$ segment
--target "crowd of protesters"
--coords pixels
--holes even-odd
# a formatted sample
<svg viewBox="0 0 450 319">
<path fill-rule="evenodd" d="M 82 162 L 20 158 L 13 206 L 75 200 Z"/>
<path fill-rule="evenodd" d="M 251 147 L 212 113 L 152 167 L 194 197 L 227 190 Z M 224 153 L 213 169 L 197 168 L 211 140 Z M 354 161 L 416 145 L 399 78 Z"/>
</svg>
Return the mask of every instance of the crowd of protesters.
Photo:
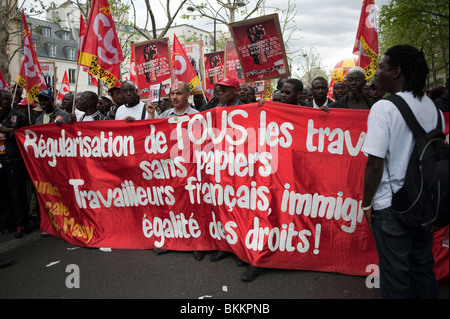
<svg viewBox="0 0 450 319">
<path fill-rule="evenodd" d="M 169 96 L 156 103 L 141 100 L 136 84 L 130 81 L 124 81 L 109 89 L 108 95 L 102 96 L 90 91 L 81 92 L 74 95 L 70 93 L 65 95 L 60 105 L 55 105 L 53 92 L 48 89 L 42 90 L 29 111 L 27 101 L 20 87 L 0 91 L 0 201 L 2 205 L 0 212 L 0 235 L 13 230 L 17 239 L 26 235 L 30 223 L 39 219 L 39 211 L 33 186 L 22 159 L 14 134 L 14 130 L 25 126 L 52 123 L 107 120 L 121 120 L 127 122 L 138 120 L 174 117 L 208 110 L 216 107 L 237 106 L 256 102 L 255 90 L 251 85 L 240 83 L 236 78 L 223 78 L 216 84 L 209 100 L 202 94 L 197 94 L 190 98 L 189 85 L 183 82 L 172 85 Z M 361 67 L 353 67 L 348 73 L 345 81 L 335 82 L 330 98 L 328 81 L 323 77 L 317 77 L 305 88 L 301 80 L 287 77 L 280 78 L 272 95 L 272 101 L 315 108 L 330 112 L 333 108 L 366 109 L 370 110 L 386 93 L 394 93 L 384 86 L 380 86 L 378 78 L 367 84 L 364 71 Z M 449 107 L 448 94 L 448 76 L 446 87 L 440 87 L 426 92 L 441 110 L 447 112 Z M 250 264 L 240 278 L 245 281 L 253 281 L 263 270 Z M 231 254 L 226 252 L 216 252 L 210 255 L 210 261 L 218 261 Z M 198 260 L 202 260 L 205 252 L 195 251 L 193 256 Z M 154 249 L 156 254 L 169 253 L 163 249 Z M 240 260 L 238 265 L 245 265 Z"/>
</svg>

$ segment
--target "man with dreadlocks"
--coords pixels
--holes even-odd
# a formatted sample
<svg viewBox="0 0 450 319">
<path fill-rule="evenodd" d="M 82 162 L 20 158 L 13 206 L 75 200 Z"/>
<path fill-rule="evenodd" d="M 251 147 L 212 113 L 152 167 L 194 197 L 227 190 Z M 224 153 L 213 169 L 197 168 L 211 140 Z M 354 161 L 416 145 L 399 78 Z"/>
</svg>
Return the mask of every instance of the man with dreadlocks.
<svg viewBox="0 0 450 319">
<path fill-rule="evenodd" d="M 364 178 L 364 186 L 362 206 L 370 228 L 373 232 L 379 258 L 380 282 L 380 291 L 383 298 L 437 298 L 437 284 L 433 270 L 434 260 L 432 252 L 433 236 L 431 232 L 412 230 L 399 223 L 391 209 L 392 193 L 396 192 L 404 183 L 408 162 L 414 146 L 414 137 L 396 106 L 392 102 L 382 99 L 372 106 L 368 119 L 368 129 L 362 151 L 368 155 Z M 427 132 L 435 128 L 438 118 L 438 113 L 431 99 L 424 95 L 428 70 L 423 52 L 409 45 L 400 45 L 389 48 L 380 62 L 378 70 L 375 75 L 380 90 L 399 95 L 406 101 L 420 124 Z"/>
</svg>

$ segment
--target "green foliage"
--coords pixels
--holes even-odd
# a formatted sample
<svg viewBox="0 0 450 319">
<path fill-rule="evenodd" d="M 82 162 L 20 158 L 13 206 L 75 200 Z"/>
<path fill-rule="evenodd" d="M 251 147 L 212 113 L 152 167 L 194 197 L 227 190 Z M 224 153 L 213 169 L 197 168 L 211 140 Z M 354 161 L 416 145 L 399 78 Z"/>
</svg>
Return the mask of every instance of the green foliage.
<svg viewBox="0 0 450 319">
<path fill-rule="evenodd" d="M 443 80 L 449 71 L 449 4 L 447 0 L 392 0 L 389 4 L 381 8 L 379 19 L 380 25 L 379 33 L 380 47 L 380 56 L 390 47 L 394 45 L 405 44 L 409 44 L 423 50 L 426 55 L 431 74 L 430 85 L 443 84 Z"/>
</svg>

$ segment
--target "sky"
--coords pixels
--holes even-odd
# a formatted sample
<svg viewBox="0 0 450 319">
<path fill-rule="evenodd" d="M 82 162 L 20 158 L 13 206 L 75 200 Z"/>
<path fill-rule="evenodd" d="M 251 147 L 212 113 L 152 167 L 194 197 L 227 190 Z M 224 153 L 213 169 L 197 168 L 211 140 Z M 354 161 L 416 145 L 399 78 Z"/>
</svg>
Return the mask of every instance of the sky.
<svg viewBox="0 0 450 319">
<path fill-rule="evenodd" d="M 308 49 L 313 46 L 322 59 L 323 69 L 330 73 L 336 64 L 341 60 L 352 56 L 352 52 L 360 17 L 363 0 L 291 0 L 291 4 L 295 3 L 297 14 L 294 19 L 295 23 L 290 24 L 296 29 L 291 39 L 290 46 L 295 49 L 300 48 Z M 204 18 L 195 20 L 186 20 L 178 18 L 174 21 L 178 24 L 187 23 L 195 23 L 196 26 L 209 31 L 213 31 L 213 25 L 210 19 Z M 288 4 L 288 0 L 266 0 L 266 6 L 271 8 L 266 8 L 266 14 L 271 14 L 274 10 L 273 8 L 286 9 Z M 383 5 L 389 4 L 390 0 L 375 0 L 375 4 L 380 8 Z M 250 9 L 254 7 L 255 0 L 251 0 L 247 7 Z M 204 2 L 201 0 L 193 0 L 194 4 Z M 144 1 L 137 1 L 142 3 L 144 9 L 140 12 L 145 11 Z M 182 10 L 182 14 L 188 14 L 188 10 Z M 161 11 L 157 16 L 162 16 L 165 14 Z M 221 26 L 220 29 L 225 30 L 226 26 Z M 141 17 L 140 21 L 144 21 L 145 17 Z M 238 21 L 240 17 L 238 15 L 236 19 Z M 163 27 L 161 23 L 158 27 Z M 212 0 L 211 3 L 216 3 Z"/>
<path fill-rule="evenodd" d="M 352 52 L 360 17 L 363 0 L 290 0 L 295 4 L 297 13 L 292 24 L 295 30 L 289 45 L 295 50 L 299 48 L 307 49 L 314 46 L 322 61 L 322 65 L 324 70 L 330 73 L 336 64 L 340 61 L 346 58 L 352 57 Z M 213 31 L 213 25 L 212 20 L 205 18 L 194 20 L 190 20 L 182 19 L 180 15 L 189 14 L 186 4 L 179 14 L 175 21 L 176 24 L 191 24 L 208 31 Z M 286 9 L 289 0 L 266 0 L 266 7 L 272 7 L 266 9 L 266 14 L 270 14 L 274 12 L 273 8 Z M 165 1 L 152 1 L 152 4 L 156 3 L 154 8 L 156 17 L 162 17 L 157 22 L 157 28 L 162 28 L 166 22 L 165 14 L 160 3 L 165 3 Z M 143 25 L 145 22 L 145 2 L 141 0 L 136 0 L 135 3 L 137 14 L 137 21 Z M 388 4 L 391 0 L 375 0 L 375 4 L 380 8 L 384 5 Z M 173 5 L 171 9 L 173 13 L 179 2 L 180 1 L 172 1 Z M 254 7 L 255 0 L 250 0 L 250 3 L 246 6 L 250 9 Z M 227 27 L 218 25 L 218 30 L 226 30 Z M 205 0 L 192 0 L 195 4 L 203 2 Z M 64 2 L 63 0 L 54 0 L 58 4 Z M 238 14 L 235 21 L 242 19 Z M 213 0 L 210 0 L 211 3 L 217 3 Z M 44 2 L 51 2 L 48 0 L 44 0 Z"/>
</svg>

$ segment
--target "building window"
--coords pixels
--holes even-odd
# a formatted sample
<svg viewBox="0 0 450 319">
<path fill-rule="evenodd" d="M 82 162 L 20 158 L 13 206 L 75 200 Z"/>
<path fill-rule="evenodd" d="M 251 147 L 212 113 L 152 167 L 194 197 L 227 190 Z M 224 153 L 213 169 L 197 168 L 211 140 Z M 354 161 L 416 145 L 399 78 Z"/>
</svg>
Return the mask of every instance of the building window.
<svg viewBox="0 0 450 319">
<path fill-rule="evenodd" d="M 68 47 L 64 48 L 66 49 L 66 55 L 68 60 L 72 60 L 72 61 L 76 60 L 77 50 L 74 48 Z"/>
<path fill-rule="evenodd" d="M 62 35 L 62 39 L 65 40 L 70 40 L 70 34 L 67 32 L 63 32 Z"/>
<path fill-rule="evenodd" d="M 49 57 L 56 57 L 57 55 L 57 46 L 55 44 L 47 43 L 47 49 Z"/>
<path fill-rule="evenodd" d="M 76 69 L 68 69 L 68 73 L 69 83 L 73 84 L 74 82 L 75 84 L 76 78 Z"/>
<path fill-rule="evenodd" d="M 44 37 L 51 37 L 51 29 L 46 27 L 42 27 L 41 32 Z"/>
</svg>

